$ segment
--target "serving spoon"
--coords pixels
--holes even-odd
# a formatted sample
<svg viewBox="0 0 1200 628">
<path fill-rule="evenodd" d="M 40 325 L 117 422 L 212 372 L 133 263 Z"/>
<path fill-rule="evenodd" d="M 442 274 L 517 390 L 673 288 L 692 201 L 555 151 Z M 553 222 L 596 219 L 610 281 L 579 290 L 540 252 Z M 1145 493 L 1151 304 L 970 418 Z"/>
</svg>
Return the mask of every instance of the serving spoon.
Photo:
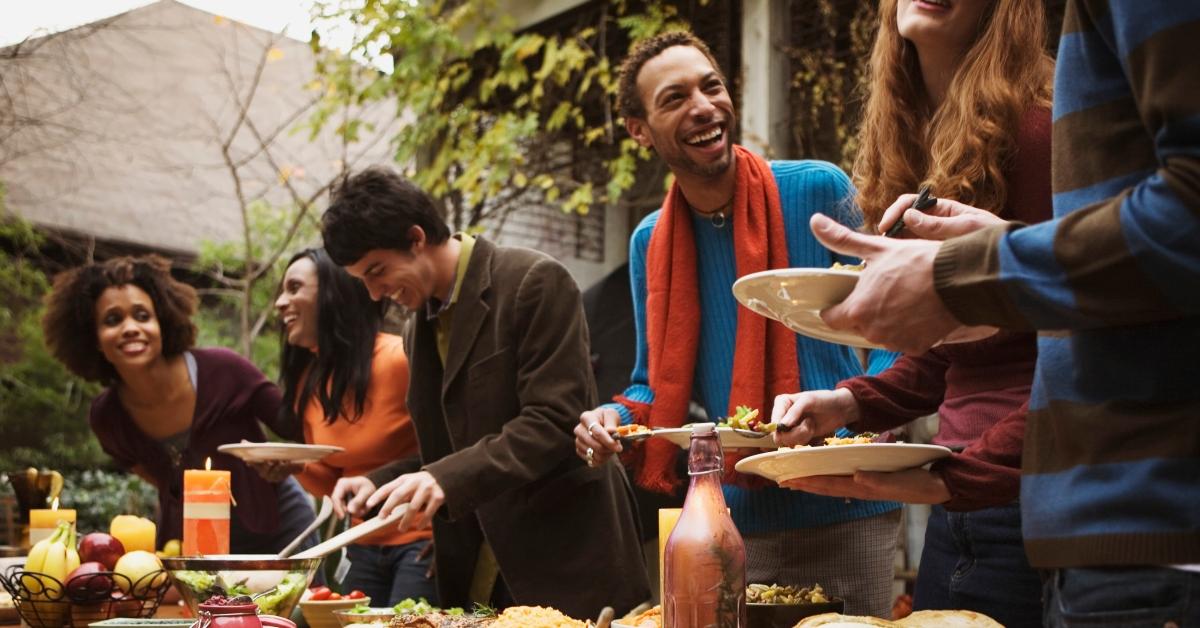
<svg viewBox="0 0 1200 628">
<path fill-rule="evenodd" d="M 290 557 L 291 555 L 309 535 L 328 519 L 333 509 L 332 501 L 329 496 L 323 496 L 319 510 L 314 520 L 296 537 L 278 553 L 278 558 L 282 559 Z"/>
</svg>

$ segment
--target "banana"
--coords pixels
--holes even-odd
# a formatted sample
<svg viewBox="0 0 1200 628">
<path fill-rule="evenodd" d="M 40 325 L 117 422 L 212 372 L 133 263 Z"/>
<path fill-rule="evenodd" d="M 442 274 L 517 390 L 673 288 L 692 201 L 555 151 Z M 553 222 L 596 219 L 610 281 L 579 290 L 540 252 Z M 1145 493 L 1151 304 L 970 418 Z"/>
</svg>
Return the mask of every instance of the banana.
<svg viewBox="0 0 1200 628">
<path fill-rule="evenodd" d="M 30 607 L 42 626 L 61 626 L 67 617 L 68 605 L 62 602 L 64 595 L 63 586 L 67 576 L 73 568 L 68 557 L 68 544 L 72 542 L 73 528 L 71 523 L 62 521 L 50 537 L 39 542 L 31 550 L 24 567 L 25 574 L 21 575 L 21 583 L 30 594 Z M 71 546 L 71 553 L 75 554 L 73 561 L 78 565 L 78 556 Z"/>
<path fill-rule="evenodd" d="M 39 574 L 43 573 L 43 567 L 47 553 L 51 544 L 61 532 L 57 529 L 51 536 L 38 542 L 31 550 L 24 565 L 24 571 Z M 43 590 L 42 579 L 38 575 L 26 574 L 21 579 L 25 588 L 32 592 Z"/>
<path fill-rule="evenodd" d="M 25 571 L 36 571 L 40 572 L 48 547 L 58 534 L 57 529 L 51 536 L 44 539 L 35 544 L 26 558 L 25 567 Z"/>
<path fill-rule="evenodd" d="M 64 479 L 60 472 L 52 470 L 53 471 L 49 471 L 49 484 L 47 494 L 47 501 L 49 502 L 57 498 L 60 494 L 64 484 Z"/>
<path fill-rule="evenodd" d="M 65 584 L 66 579 L 80 564 L 80 557 L 76 548 L 77 544 L 76 538 L 77 534 L 75 529 L 72 525 L 69 529 L 68 539 L 65 546 L 66 556 L 66 571 L 62 580 Z"/>
<path fill-rule="evenodd" d="M 47 599 L 56 599 L 61 595 L 62 589 L 61 583 L 65 581 L 67 573 L 66 568 L 66 546 L 61 540 L 51 544 L 47 551 L 42 571 L 48 578 L 43 580 Z"/>
<path fill-rule="evenodd" d="M 74 534 L 71 522 L 61 521 L 52 536 L 35 545 L 27 558 L 24 569 L 28 573 L 22 577 L 23 585 L 33 593 L 35 599 L 59 599 L 63 592 L 63 584 L 69 574 L 79 563 L 79 558 L 72 543 Z"/>
</svg>

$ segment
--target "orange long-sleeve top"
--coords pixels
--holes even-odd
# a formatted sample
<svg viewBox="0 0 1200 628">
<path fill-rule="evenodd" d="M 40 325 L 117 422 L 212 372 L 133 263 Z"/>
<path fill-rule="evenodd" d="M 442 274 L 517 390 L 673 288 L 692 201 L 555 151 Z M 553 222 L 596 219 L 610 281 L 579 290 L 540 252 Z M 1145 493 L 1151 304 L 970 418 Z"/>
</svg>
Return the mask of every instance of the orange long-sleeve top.
<svg viewBox="0 0 1200 628">
<path fill-rule="evenodd" d="M 401 337 L 381 332 L 377 337 L 371 367 L 371 376 L 362 415 L 352 423 L 341 416 L 331 424 L 326 422 L 323 410 L 315 397 L 311 398 L 303 413 L 305 442 L 313 444 L 324 444 L 342 446 L 345 451 L 327 456 L 319 462 L 309 463 L 297 477 L 304 488 L 315 495 L 330 495 L 339 477 L 364 475 L 383 465 L 419 454 L 416 435 L 405 401 L 409 378 L 408 362 Z M 360 539 L 359 543 L 369 545 L 400 545 L 432 537 L 432 530 L 426 529 L 401 533 L 389 527 Z"/>
</svg>

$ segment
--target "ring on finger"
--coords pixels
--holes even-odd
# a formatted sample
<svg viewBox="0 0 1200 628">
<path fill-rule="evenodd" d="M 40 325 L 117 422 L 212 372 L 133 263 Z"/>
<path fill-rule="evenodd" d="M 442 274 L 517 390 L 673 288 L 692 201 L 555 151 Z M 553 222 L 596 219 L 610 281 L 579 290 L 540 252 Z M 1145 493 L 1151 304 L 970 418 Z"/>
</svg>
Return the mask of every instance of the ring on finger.
<svg viewBox="0 0 1200 628">
<path fill-rule="evenodd" d="M 587 430 L 589 434 L 593 434 L 594 436 L 594 428 L 598 427 L 598 423 L 590 423 Z"/>
<path fill-rule="evenodd" d="M 592 447 L 588 447 L 585 453 L 586 453 L 587 464 L 590 466 L 594 466 L 595 462 L 594 455 L 594 450 Z"/>
</svg>

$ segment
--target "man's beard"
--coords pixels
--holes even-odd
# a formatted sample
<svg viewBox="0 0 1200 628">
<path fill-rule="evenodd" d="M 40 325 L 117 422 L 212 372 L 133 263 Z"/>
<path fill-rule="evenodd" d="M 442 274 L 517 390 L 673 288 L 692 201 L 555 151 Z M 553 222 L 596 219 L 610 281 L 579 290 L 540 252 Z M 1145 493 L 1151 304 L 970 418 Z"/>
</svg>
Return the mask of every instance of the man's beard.
<svg viewBox="0 0 1200 628">
<path fill-rule="evenodd" d="M 732 165 L 732 146 L 727 137 L 723 139 L 726 143 L 725 152 L 720 159 L 706 164 L 700 164 L 687 155 L 685 148 L 679 148 L 668 155 L 661 151 L 656 151 L 672 171 L 686 173 L 694 176 L 708 178 L 723 174 Z M 663 145 L 662 137 L 652 131 L 652 136 L 655 140 L 655 146 Z M 677 144 L 671 143 L 670 145 L 675 148 Z M 727 129 L 724 133 L 728 133 Z"/>
</svg>

